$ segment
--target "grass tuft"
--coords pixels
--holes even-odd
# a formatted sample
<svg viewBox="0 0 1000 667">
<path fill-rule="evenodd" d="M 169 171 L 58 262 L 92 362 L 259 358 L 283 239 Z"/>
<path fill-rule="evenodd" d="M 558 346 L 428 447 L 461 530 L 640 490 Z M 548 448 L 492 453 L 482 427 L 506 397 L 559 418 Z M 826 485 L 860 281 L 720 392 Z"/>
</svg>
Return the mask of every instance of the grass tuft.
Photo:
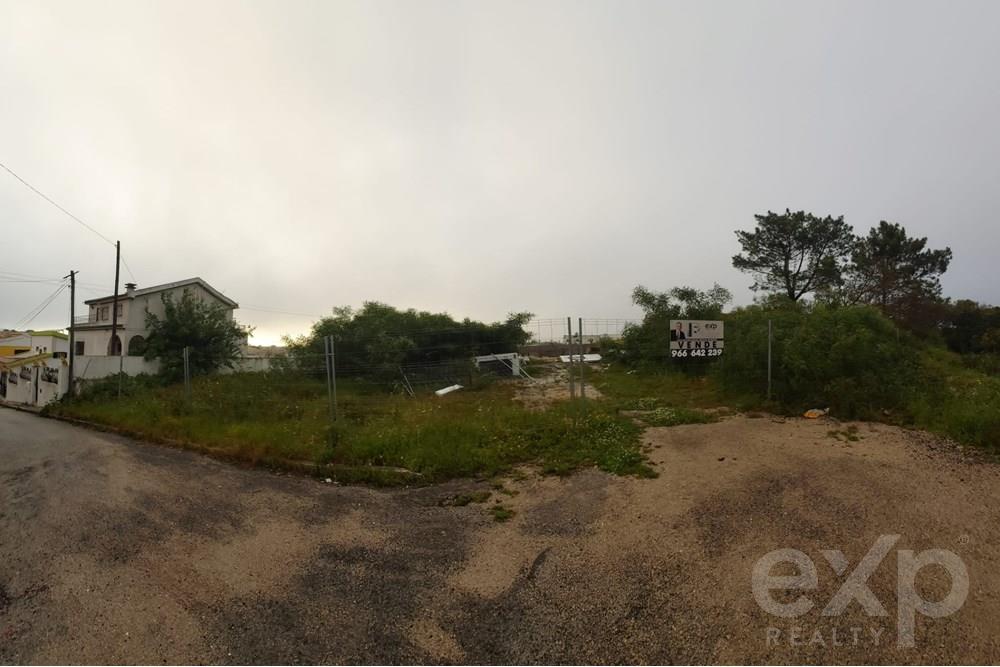
<svg viewBox="0 0 1000 667">
<path fill-rule="evenodd" d="M 666 427 L 687 424 L 701 424 L 712 423 L 718 420 L 715 415 L 703 411 L 684 408 L 675 408 L 663 407 L 639 416 L 641 420 L 651 426 Z"/>
<path fill-rule="evenodd" d="M 51 413 L 124 429 L 140 437 L 196 444 L 229 457 L 256 463 L 304 462 L 336 469 L 338 481 L 367 481 L 391 485 L 414 483 L 406 472 L 420 473 L 419 484 L 459 477 L 492 477 L 524 464 L 534 464 L 551 473 L 565 474 L 582 467 L 595 466 L 612 473 L 647 476 L 651 473 L 640 450 L 638 426 L 600 402 L 558 404 L 545 411 L 530 411 L 515 402 L 511 383 L 497 383 L 474 390 L 463 390 L 442 398 L 426 392 L 413 398 L 387 394 L 350 380 L 338 382 L 338 420 L 331 424 L 325 382 L 279 373 L 222 375 L 194 378 L 190 403 L 179 385 L 136 384 L 120 401 L 101 390 L 51 406 Z"/>
<path fill-rule="evenodd" d="M 491 507 L 490 511 L 493 517 L 496 522 L 505 522 L 512 518 L 515 514 L 515 511 L 501 504 L 498 504 Z"/>
</svg>

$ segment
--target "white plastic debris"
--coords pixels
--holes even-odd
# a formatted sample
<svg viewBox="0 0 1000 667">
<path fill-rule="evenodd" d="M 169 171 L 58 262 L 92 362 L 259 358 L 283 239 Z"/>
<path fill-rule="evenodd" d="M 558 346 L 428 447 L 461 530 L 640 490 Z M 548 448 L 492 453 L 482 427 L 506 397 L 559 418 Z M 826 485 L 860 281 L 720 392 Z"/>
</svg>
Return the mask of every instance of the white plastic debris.
<svg viewBox="0 0 1000 667">
<path fill-rule="evenodd" d="M 443 396 L 463 388 L 463 386 L 459 384 L 455 384 L 435 391 L 436 396 Z"/>
<path fill-rule="evenodd" d="M 565 363 L 576 362 L 580 362 L 582 357 L 583 362 L 589 363 L 601 361 L 602 357 L 600 354 L 585 354 L 583 355 L 575 354 L 573 355 L 561 355 L 559 358 L 561 362 Z"/>
</svg>

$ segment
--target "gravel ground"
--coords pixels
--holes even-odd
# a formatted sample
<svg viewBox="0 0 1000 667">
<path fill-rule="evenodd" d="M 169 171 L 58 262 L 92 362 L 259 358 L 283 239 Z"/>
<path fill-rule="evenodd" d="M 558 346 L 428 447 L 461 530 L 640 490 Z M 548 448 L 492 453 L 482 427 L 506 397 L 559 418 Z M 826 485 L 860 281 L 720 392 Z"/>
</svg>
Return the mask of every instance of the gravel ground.
<svg viewBox="0 0 1000 667">
<path fill-rule="evenodd" d="M 819 421 L 734 417 L 715 424 L 649 429 L 645 438 L 659 477 L 649 480 L 617 478 L 590 469 L 564 479 L 525 473 L 506 480 L 503 493 L 472 479 L 428 488 L 387 491 L 325 484 L 315 480 L 235 467 L 198 455 L 90 431 L 0 408 L 0 663 L 379 663 L 918 662 L 999 662 L 1000 652 L 1000 469 L 928 436 L 881 425 L 859 424 L 857 442 L 829 436 L 845 426 Z M 960 612 L 942 619 L 917 617 L 915 648 L 896 646 L 896 550 L 948 549 L 959 555 L 969 571 L 970 593 Z M 776 548 L 799 548 L 817 563 L 818 588 L 805 591 L 815 607 L 797 620 L 767 616 L 751 593 L 750 572 L 757 558 Z M 819 613 L 855 565 L 883 533 L 902 536 L 868 582 L 888 614 L 869 618 L 856 602 L 834 618 Z M 951 584 L 946 572 L 934 566 L 921 572 L 916 588 L 928 599 L 939 599 Z M 839 548 L 851 564 L 839 578 L 819 552 Z M 487 502 L 450 507 L 448 499 L 477 490 L 494 492 Z M 498 500 L 516 512 L 511 521 L 496 523 L 488 509 Z M 768 628 L 781 632 L 780 640 L 767 642 Z"/>
</svg>

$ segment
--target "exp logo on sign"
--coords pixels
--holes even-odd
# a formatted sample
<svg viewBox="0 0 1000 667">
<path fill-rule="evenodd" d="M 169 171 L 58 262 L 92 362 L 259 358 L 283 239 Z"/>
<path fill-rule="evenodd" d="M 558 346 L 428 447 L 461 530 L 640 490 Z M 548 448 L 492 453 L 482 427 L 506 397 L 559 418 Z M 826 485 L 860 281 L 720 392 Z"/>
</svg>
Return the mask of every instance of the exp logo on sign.
<svg viewBox="0 0 1000 667">
<path fill-rule="evenodd" d="M 916 613 L 932 618 L 949 616 L 959 610 L 965 602 L 969 588 L 968 572 L 962 559 L 950 550 L 930 549 L 916 554 L 911 550 L 899 549 L 897 558 L 897 646 L 913 648 Z M 752 589 L 755 600 L 765 612 L 783 618 L 798 618 L 814 607 L 815 601 L 805 594 L 788 603 L 777 602 L 771 594 L 771 590 L 812 590 L 818 588 L 818 573 L 814 563 L 803 551 L 788 548 L 771 551 L 756 561 L 752 573 Z M 823 617 L 835 617 L 843 613 L 852 601 L 857 601 L 869 616 L 887 616 L 888 612 L 866 583 L 901 536 L 897 535 L 881 535 L 821 611 Z M 950 590 L 940 601 L 924 600 L 916 591 L 915 584 L 918 573 L 923 567 L 937 565 L 947 570 L 951 580 Z M 821 550 L 822 554 L 837 575 L 841 576 L 847 571 L 849 562 L 840 550 Z M 772 568 L 781 563 L 789 563 L 796 567 L 798 574 L 783 576 L 771 575 Z"/>
</svg>

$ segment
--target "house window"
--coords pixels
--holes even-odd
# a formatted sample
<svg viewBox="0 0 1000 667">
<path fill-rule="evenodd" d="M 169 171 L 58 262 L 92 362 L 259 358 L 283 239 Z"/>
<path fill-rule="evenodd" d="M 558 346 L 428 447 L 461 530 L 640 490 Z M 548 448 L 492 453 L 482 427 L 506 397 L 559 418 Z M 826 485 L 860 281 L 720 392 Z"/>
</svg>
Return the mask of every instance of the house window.
<svg viewBox="0 0 1000 667">
<path fill-rule="evenodd" d="M 107 321 L 109 318 L 109 308 L 106 306 L 100 308 L 100 321 Z"/>
<path fill-rule="evenodd" d="M 124 304 L 121 303 L 117 304 L 117 317 L 122 319 L 123 315 L 123 305 Z"/>
<path fill-rule="evenodd" d="M 75 355 L 79 356 L 83 356 L 85 353 L 85 341 L 75 341 Z"/>
<path fill-rule="evenodd" d="M 140 335 L 136 335 L 129 340 L 128 347 L 128 356 L 142 356 L 145 351 L 145 339 Z"/>
</svg>

